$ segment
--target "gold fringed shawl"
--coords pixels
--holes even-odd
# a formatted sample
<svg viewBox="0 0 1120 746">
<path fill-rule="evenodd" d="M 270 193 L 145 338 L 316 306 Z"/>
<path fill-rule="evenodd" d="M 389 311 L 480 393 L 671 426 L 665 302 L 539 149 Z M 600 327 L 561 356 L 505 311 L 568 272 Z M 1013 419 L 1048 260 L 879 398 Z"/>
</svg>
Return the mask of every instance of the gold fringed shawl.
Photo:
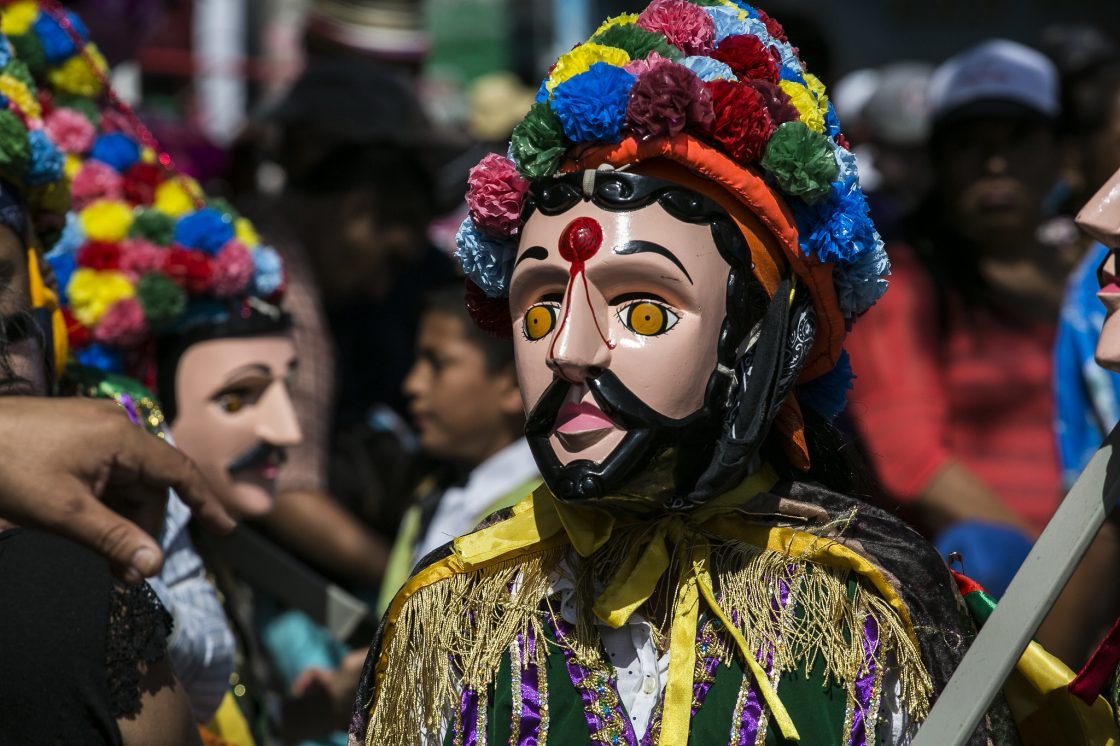
<svg viewBox="0 0 1120 746">
<path fill-rule="evenodd" d="M 575 584 L 587 625 L 589 608 L 601 622 L 618 628 L 653 595 L 663 578 L 671 580 L 670 662 L 663 709 L 660 744 L 686 743 L 688 734 L 697 626 L 701 607 L 720 620 L 732 638 L 737 657 L 752 673 L 774 721 L 786 739 L 798 739 L 796 727 L 755 658 L 760 651 L 772 650 L 775 670 L 790 671 L 821 656 L 827 676 L 849 685 L 867 670 L 860 631 L 864 618 L 874 617 L 880 632 L 880 661 L 889 659 L 899 675 L 908 712 L 917 720 L 924 718 L 932 690 L 907 607 L 880 568 L 840 541 L 844 521 L 815 529 L 831 536 L 780 526 L 761 525 L 743 507 L 777 480 L 766 468 L 729 493 L 688 513 L 654 518 L 611 514 L 595 508 L 577 508 L 558 502 L 544 486 L 513 508 L 512 517 L 454 541 L 452 554 L 417 573 L 396 596 L 387 613 L 367 731 L 366 744 L 413 744 L 421 732 L 438 732 L 456 705 L 460 684 L 480 691 L 489 686 L 512 639 L 530 629 L 543 635 L 540 607 L 566 560 L 595 581 Z M 780 584 L 796 597 L 796 603 L 775 614 Z M 847 578 L 858 577 L 854 596 L 849 596 Z M 544 646 L 540 646 L 538 665 L 543 665 Z"/>
</svg>

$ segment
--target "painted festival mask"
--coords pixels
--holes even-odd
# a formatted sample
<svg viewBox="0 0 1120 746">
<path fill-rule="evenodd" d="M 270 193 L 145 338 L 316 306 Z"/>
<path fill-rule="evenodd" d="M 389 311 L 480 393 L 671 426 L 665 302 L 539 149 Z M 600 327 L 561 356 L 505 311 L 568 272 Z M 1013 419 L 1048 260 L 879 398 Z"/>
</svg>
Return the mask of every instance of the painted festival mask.
<svg viewBox="0 0 1120 746">
<path fill-rule="evenodd" d="M 1098 271 L 1100 290 L 1098 296 L 1106 309 L 1106 317 L 1097 346 L 1096 359 L 1101 366 L 1120 373 L 1120 316 L 1117 312 L 1120 308 L 1120 272 L 1117 265 L 1116 250 L 1120 248 L 1120 172 L 1117 172 L 1085 206 L 1076 218 L 1079 226 L 1093 237 L 1111 249 Z"/>
</svg>

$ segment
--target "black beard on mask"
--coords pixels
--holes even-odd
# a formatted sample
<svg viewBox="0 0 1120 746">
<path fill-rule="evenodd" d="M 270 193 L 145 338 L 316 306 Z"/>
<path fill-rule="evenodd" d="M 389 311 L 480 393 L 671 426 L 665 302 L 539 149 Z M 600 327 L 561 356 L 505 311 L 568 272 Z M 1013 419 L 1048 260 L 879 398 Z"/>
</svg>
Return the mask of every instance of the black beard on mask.
<svg viewBox="0 0 1120 746">
<path fill-rule="evenodd" d="M 527 439 L 544 480 L 559 499 L 569 502 L 597 500 L 630 481 L 649 466 L 659 454 L 670 448 L 680 449 L 688 443 L 709 440 L 714 423 L 705 398 L 705 405 L 685 418 L 673 419 L 660 414 L 644 403 L 609 370 L 602 370 L 584 381 L 600 409 L 626 433 L 619 445 L 601 462 L 579 459 L 563 465 L 550 442 L 559 411 L 574 384 L 563 378 L 556 379 L 544 393 L 527 418 L 525 429 Z"/>
</svg>

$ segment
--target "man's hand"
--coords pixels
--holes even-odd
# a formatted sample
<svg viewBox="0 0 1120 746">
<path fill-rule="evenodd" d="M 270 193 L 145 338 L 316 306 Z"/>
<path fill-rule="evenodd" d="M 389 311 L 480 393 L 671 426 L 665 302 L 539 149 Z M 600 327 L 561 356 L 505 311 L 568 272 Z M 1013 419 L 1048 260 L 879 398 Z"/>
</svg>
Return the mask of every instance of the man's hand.
<svg viewBox="0 0 1120 746">
<path fill-rule="evenodd" d="M 163 556 L 153 536 L 158 530 L 169 487 L 175 491 L 209 529 L 228 533 L 235 524 L 206 485 L 195 464 L 174 448 L 131 423 L 125 413 L 112 402 L 83 399 L 51 399 L 13 397 L 0 399 L 0 508 L 0 516 L 21 525 L 39 527 L 78 541 L 110 559 L 117 575 L 130 583 L 159 572 Z M 148 526 L 147 532 L 135 523 Z"/>
</svg>

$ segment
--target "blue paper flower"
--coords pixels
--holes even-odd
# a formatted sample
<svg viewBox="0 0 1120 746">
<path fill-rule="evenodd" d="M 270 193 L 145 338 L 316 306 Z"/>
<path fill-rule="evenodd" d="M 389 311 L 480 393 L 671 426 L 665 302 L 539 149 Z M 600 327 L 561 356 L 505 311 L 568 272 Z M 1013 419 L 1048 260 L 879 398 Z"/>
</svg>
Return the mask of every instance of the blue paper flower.
<svg viewBox="0 0 1120 746">
<path fill-rule="evenodd" d="M 742 0 L 733 0 L 734 4 L 747 13 L 750 19 L 758 19 L 757 9 Z"/>
<path fill-rule="evenodd" d="M 805 80 L 802 72 L 784 65 L 780 69 L 780 78 L 783 80 L 796 83 L 805 86 Z"/>
<path fill-rule="evenodd" d="M 839 306 L 846 316 L 853 318 L 866 311 L 877 302 L 887 290 L 888 282 L 886 278 L 890 273 L 890 264 L 882 241 L 878 240 L 871 250 L 866 251 L 851 265 L 836 265 L 833 270 L 833 278 L 836 289 Z"/>
<path fill-rule="evenodd" d="M 32 130 L 29 135 L 30 156 L 27 168 L 27 181 L 29 186 L 37 186 L 58 181 L 62 176 L 64 160 L 63 154 L 59 151 L 42 130 Z"/>
<path fill-rule="evenodd" d="M 739 10 L 726 6 L 720 5 L 703 8 L 705 12 L 711 17 L 715 28 L 715 39 L 717 44 L 728 36 L 750 34 L 750 29 L 747 23 L 739 19 Z"/>
<path fill-rule="evenodd" d="M 57 64 L 76 54 L 78 50 L 74 44 L 69 33 L 49 14 L 41 11 L 33 25 L 33 31 L 38 37 L 45 57 L 51 64 Z M 74 31 L 83 43 L 89 40 L 88 31 L 78 16 L 69 11 L 65 11 L 65 15 Z"/>
<path fill-rule="evenodd" d="M 497 239 L 484 235 L 468 216 L 462 223 L 456 236 L 456 248 L 455 255 L 467 277 L 492 298 L 499 298 L 508 296 L 517 245 L 512 239 Z"/>
<path fill-rule="evenodd" d="M 98 343 L 94 343 L 76 353 L 77 362 L 81 365 L 112 373 L 123 373 L 123 356 L 120 350 Z"/>
<path fill-rule="evenodd" d="M 869 209 L 862 191 L 857 189 L 839 196 L 836 191 L 823 203 L 810 206 L 799 200 L 790 200 L 801 237 L 801 246 L 806 255 L 815 255 L 822 263 L 851 264 L 870 251 L 881 241 L 868 213 Z"/>
<path fill-rule="evenodd" d="M 67 213 L 65 226 L 58 239 L 46 255 L 48 259 L 59 256 L 75 254 L 85 242 L 86 238 L 78 216 L 74 211 Z M 60 287 L 64 288 L 65 284 L 60 281 Z"/>
<path fill-rule="evenodd" d="M 841 125 L 837 114 L 831 100 L 828 102 L 827 113 L 825 119 L 826 131 L 830 138 L 836 138 L 841 132 Z"/>
<path fill-rule="evenodd" d="M 547 84 L 550 79 L 546 76 L 542 81 L 535 96 L 535 103 L 543 103 L 549 100 L 550 93 L 547 88 Z"/>
<path fill-rule="evenodd" d="M 76 269 L 77 265 L 75 254 L 70 252 L 64 253 L 56 253 L 52 251 L 46 258 L 55 276 L 58 288 L 65 293 L 72 275 Z"/>
<path fill-rule="evenodd" d="M 95 140 L 89 158 L 100 161 L 110 166 L 120 173 L 124 172 L 140 159 L 140 149 L 138 145 L 133 139 L 122 133 L 116 132 L 101 135 Z"/>
<path fill-rule="evenodd" d="M 738 79 L 726 63 L 704 56 L 688 56 L 678 63 L 690 70 L 705 83 L 714 80 L 726 80 L 735 83 Z"/>
<path fill-rule="evenodd" d="M 567 80 L 554 89 L 551 107 L 559 119 L 565 135 L 571 140 L 578 143 L 595 142 L 613 142 L 619 139 L 631 89 L 636 80 L 635 76 L 618 67 L 598 61 L 586 71 Z"/>
<path fill-rule="evenodd" d="M 0 41 L 0 69 L 9 63 L 12 54 L 10 44 L 6 38 L 2 38 Z"/>
<path fill-rule="evenodd" d="M 235 234 L 233 223 L 229 216 L 211 207 L 205 207 L 179 219 L 174 228 L 174 241 L 183 246 L 199 250 L 211 256 L 217 255 L 221 249 Z"/>
<path fill-rule="evenodd" d="M 829 420 L 835 419 L 845 407 L 848 393 L 853 387 L 854 376 L 850 363 L 850 359 L 846 350 L 842 350 L 837 363 L 831 371 L 798 388 L 797 397 L 800 406 L 812 409 Z"/>
<path fill-rule="evenodd" d="M 282 285 L 284 278 L 283 264 L 278 254 L 273 248 L 266 246 L 260 246 L 252 252 L 254 264 L 254 274 L 252 282 L 252 293 L 259 297 L 266 298 L 278 290 Z"/>
</svg>

